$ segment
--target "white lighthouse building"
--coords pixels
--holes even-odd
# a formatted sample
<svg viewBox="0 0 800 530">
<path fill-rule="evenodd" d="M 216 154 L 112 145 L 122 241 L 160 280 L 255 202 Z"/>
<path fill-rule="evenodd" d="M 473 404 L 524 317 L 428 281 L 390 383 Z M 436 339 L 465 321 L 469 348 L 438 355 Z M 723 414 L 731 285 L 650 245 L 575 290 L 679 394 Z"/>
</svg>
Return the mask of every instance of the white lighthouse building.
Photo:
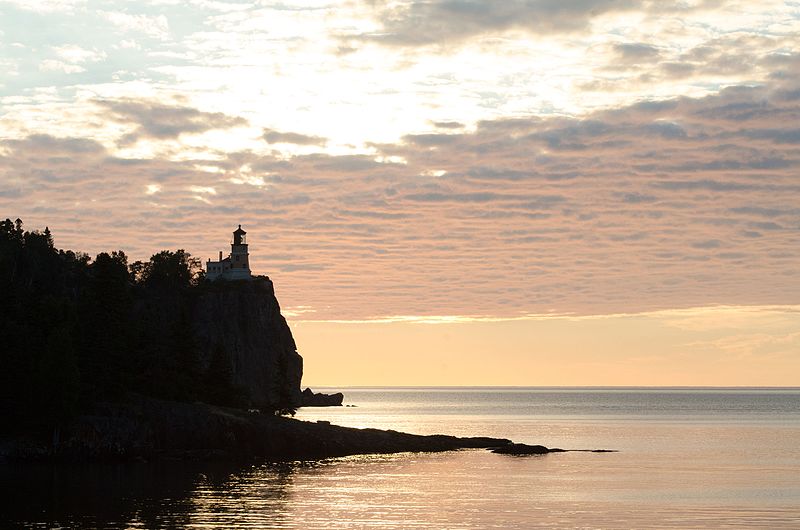
<svg viewBox="0 0 800 530">
<path fill-rule="evenodd" d="M 233 240 L 231 244 L 231 252 L 228 257 L 223 259 L 223 252 L 219 251 L 219 261 L 212 261 L 209 259 L 206 264 L 206 279 L 211 280 L 221 279 L 230 280 L 248 280 L 252 278 L 251 271 L 249 267 L 249 258 L 248 245 L 246 241 L 246 233 L 239 225 L 237 230 L 233 232 Z"/>
</svg>

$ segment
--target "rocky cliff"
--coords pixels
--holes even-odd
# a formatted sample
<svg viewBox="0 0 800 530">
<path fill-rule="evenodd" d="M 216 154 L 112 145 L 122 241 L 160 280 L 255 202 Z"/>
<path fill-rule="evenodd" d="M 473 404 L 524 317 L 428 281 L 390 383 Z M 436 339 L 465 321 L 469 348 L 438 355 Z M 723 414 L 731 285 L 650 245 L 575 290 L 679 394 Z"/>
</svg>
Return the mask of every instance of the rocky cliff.
<svg viewBox="0 0 800 530">
<path fill-rule="evenodd" d="M 271 280 L 262 276 L 249 281 L 227 281 L 209 283 L 199 292 L 193 303 L 191 322 L 196 346 L 203 369 L 208 369 L 216 350 L 221 350 L 229 363 L 234 383 L 246 391 L 250 402 L 254 407 L 268 407 L 279 403 L 299 406 L 301 402 L 302 359 L 299 355 L 289 327 L 281 313 Z"/>
</svg>

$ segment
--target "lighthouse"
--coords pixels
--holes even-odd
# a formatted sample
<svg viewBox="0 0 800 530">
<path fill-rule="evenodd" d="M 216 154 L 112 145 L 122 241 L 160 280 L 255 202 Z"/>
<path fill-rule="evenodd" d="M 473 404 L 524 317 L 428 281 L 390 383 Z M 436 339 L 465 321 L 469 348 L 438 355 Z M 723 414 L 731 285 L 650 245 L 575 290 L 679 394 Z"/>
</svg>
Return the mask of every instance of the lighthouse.
<svg viewBox="0 0 800 530">
<path fill-rule="evenodd" d="M 251 271 L 249 265 L 249 255 L 248 246 L 245 232 L 239 224 L 238 229 L 233 232 L 233 239 L 231 245 L 231 251 L 227 258 L 223 258 L 221 250 L 219 254 L 219 261 L 212 261 L 209 259 L 206 264 L 206 279 L 209 280 L 223 279 L 228 280 L 247 280 L 252 279 Z"/>
</svg>

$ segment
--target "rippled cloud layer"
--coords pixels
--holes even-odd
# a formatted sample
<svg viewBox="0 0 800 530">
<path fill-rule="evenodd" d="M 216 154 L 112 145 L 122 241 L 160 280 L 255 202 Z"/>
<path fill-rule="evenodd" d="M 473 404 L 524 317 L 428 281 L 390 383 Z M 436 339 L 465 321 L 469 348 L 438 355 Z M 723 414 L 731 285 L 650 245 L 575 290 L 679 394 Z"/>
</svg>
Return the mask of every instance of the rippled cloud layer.
<svg viewBox="0 0 800 530">
<path fill-rule="evenodd" d="M 795 37 L 800 15 L 789 3 L 583 1 L 579 2 L 513 1 L 498 4 L 464 1 L 331 3 L 155 2 L 137 4 L 65 1 L 0 3 L 0 63 L 8 74 L 0 79 L 0 206 L 4 216 L 24 218 L 29 228 L 50 226 L 59 245 L 93 253 L 120 248 L 139 260 L 163 248 L 184 248 L 200 258 L 216 257 L 239 222 L 248 230 L 254 271 L 275 278 L 281 300 L 301 320 L 357 320 L 416 316 L 514 318 L 528 315 L 628 313 L 697 306 L 796 304 L 800 296 L 800 61 Z M 47 39 L 24 28 L 47 27 Z"/>
</svg>

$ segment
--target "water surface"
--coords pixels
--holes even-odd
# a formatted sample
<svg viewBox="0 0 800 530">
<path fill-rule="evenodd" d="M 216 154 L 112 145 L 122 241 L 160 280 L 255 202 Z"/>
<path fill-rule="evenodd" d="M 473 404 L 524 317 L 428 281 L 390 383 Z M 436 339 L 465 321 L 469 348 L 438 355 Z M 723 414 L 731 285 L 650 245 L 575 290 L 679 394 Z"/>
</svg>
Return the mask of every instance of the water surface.
<svg viewBox="0 0 800 530">
<path fill-rule="evenodd" d="M 425 434 L 489 435 L 553 447 L 619 449 L 618 453 L 564 453 L 525 457 L 496 455 L 481 449 L 441 453 L 358 456 L 311 462 L 263 463 L 241 466 L 178 463 L 68 466 L 1 466 L 4 509 L 0 526 L 144 528 L 167 527 L 212 528 L 526 528 L 538 527 L 641 528 L 800 527 L 800 389 L 710 389 L 395 388 L 389 389 L 345 389 L 346 403 L 357 407 L 302 409 L 300 419 L 323 419 L 349 426 L 389 428 Z"/>
</svg>

